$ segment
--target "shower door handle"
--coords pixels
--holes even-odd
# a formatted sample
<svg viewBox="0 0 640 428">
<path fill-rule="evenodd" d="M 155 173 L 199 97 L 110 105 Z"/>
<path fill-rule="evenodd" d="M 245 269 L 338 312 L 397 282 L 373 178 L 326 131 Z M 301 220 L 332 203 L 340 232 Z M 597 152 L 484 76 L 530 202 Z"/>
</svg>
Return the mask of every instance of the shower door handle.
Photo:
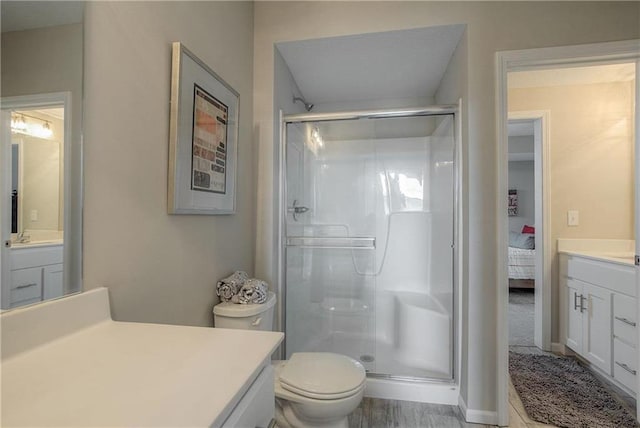
<svg viewBox="0 0 640 428">
<path fill-rule="evenodd" d="M 291 207 L 287 210 L 290 212 L 296 214 L 301 214 L 306 212 L 309 211 L 309 208 L 304 206 L 298 206 L 294 207 Z"/>
<path fill-rule="evenodd" d="M 299 201 L 295 200 L 293 202 L 293 206 L 287 208 L 287 212 L 292 213 L 294 221 L 298 220 L 297 216 L 301 214 L 303 214 L 309 211 L 310 210 L 308 207 L 304 206 L 297 206 L 298 202 Z"/>
</svg>

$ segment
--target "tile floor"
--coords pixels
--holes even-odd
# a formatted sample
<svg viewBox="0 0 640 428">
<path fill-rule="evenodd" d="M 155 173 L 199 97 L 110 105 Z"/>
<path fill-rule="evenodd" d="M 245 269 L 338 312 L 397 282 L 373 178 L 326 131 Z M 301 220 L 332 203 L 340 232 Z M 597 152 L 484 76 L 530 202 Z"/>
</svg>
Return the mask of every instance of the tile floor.
<svg viewBox="0 0 640 428">
<path fill-rule="evenodd" d="M 365 397 L 360 406 L 349 416 L 349 428 L 381 428 L 386 427 L 409 428 L 457 428 L 461 427 L 478 428 L 488 427 L 488 425 L 474 424 L 466 422 L 457 406 L 452 406 L 392 400 L 388 400 Z M 510 427 L 519 428 L 555 427 L 551 425 L 541 424 L 528 418 L 518 394 L 510 383 L 509 395 L 510 409 Z"/>
<path fill-rule="evenodd" d="M 386 427 L 409 428 L 433 428 L 486 427 L 486 425 L 472 424 L 466 422 L 457 406 L 453 406 L 371 398 L 365 397 L 360 405 L 349 417 L 349 428 L 381 428 Z"/>
</svg>

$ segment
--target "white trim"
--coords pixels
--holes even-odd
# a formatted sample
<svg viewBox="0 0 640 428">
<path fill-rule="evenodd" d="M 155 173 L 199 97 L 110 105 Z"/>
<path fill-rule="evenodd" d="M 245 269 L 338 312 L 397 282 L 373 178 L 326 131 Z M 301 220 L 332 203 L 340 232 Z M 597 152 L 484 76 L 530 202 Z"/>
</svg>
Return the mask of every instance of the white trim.
<svg viewBox="0 0 640 428">
<path fill-rule="evenodd" d="M 552 246 L 550 228 L 550 205 L 549 201 L 550 195 L 549 161 L 550 145 L 550 111 L 546 110 L 520 111 L 508 112 L 508 121 L 515 120 L 534 120 L 534 137 L 535 205 L 536 248 L 535 263 L 535 307 L 534 340 L 536 346 L 546 351 L 551 350 L 551 262 Z"/>
<path fill-rule="evenodd" d="M 413 382 L 400 380 L 380 378 L 374 378 L 368 377 L 366 381 L 364 396 L 368 397 L 385 399 L 409 401 L 437 404 L 452 405 L 458 404 L 459 394 L 459 388 L 456 384 L 445 382 L 440 383 L 436 382 Z"/>
<path fill-rule="evenodd" d="M 567 350 L 566 346 L 563 343 L 553 342 L 551 344 L 551 352 L 558 354 L 566 355 L 567 354 Z"/>
<path fill-rule="evenodd" d="M 497 419 L 498 425 L 507 426 L 509 419 L 508 386 L 508 337 L 507 314 L 508 310 L 507 261 L 507 185 L 508 181 L 507 168 L 508 164 L 507 147 L 507 72 L 565 66 L 583 66 L 597 64 L 637 61 L 640 55 L 640 40 L 621 41 L 547 48 L 497 52 L 495 65 L 497 158 L 496 191 L 497 228 L 496 232 L 497 244 L 496 272 L 497 276 L 497 308 L 496 321 L 497 347 L 496 351 Z"/>
<path fill-rule="evenodd" d="M 497 412 L 485 411 L 472 409 L 468 409 L 466 404 L 464 400 L 460 394 L 458 402 L 458 406 L 465 419 L 466 422 L 473 423 L 483 424 L 488 425 L 498 425 L 498 416 Z"/>
<path fill-rule="evenodd" d="M 640 254 L 640 101 L 640 60 L 636 60 L 635 93 L 635 149 L 635 187 L 635 241 L 635 253 L 636 259 Z M 640 291 L 640 265 L 636 265 L 635 269 L 636 275 L 636 289 L 637 295 Z M 636 390 L 639 397 L 640 395 L 640 376 L 637 376 Z M 640 407 L 636 401 L 637 412 L 635 417 L 640 420 Z M 636 298 L 637 313 L 640 313 L 640 298 Z M 637 355 L 636 367 L 640 367 L 640 355 Z M 640 340 L 640 329 L 636 329 L 637 333 Z"/>
<path fill-rule="evenodd" d="M 497 279 L 496 343 L 497 341 L 496 358 L 496 397 L 497 425 L 504 426 L 509 426 L 508 344 L 508 270 L 507 266 L 508 254 L 508 225 L 507 206 L 508 184 L 508 142 L 507 119 L 507 78 L 508 64 L 504 53 L 498 52 L 496 56 L 496 125 L 497 147 L 496 197 L 497 227 L 496 231 L 497 247 L 497 264 L 496 271 Z"/>
</svg>

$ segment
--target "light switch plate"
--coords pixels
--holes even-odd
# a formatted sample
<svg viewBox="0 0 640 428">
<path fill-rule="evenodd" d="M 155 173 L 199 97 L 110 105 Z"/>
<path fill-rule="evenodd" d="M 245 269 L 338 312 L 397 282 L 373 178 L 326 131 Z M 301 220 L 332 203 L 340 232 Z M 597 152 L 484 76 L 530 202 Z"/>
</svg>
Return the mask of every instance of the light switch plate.
<svg viewBox="0 0 640 428">
<path fill-rule="evenodd" d="M 567 213 L 567 225 L 570 226 L 578 226 L 579 224 L 579 211 L 575 210 L 569 210 Z"/>
</svg>

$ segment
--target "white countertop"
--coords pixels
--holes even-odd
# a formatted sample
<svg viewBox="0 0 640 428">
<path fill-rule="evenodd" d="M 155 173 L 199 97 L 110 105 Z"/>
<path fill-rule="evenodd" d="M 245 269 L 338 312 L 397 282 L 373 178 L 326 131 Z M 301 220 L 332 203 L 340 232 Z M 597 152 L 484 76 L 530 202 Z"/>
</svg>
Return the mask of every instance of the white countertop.
<svg viewBox="0 0 640 428">
<path fill-rule="evenodd" d="M 615 263 L 625 265 L 634 266 L 634 254 L 629 252 L 603 252 L 595 251 L 573 250 L 561 250 L 557 253 L 570 255 L 583 257 L 595 260 Z"/>
<path fill-rule="evenodd" d="M 127 426 L 174 426 L 187 427 L 221 425 L 257 376 L 283 338 L 283 333 L 121 322 L 105 320 L 6 358 L 2 362 L 2 426 Z"/>
<path fill-rule="evenodd" d="M 11 247 L 13 249 L 24 249 L 41 247 L 54 246 L 62 246 L 64 241 L 60 239 L 58 240 L 39 241 L 17 242 L 12 242 Z"/>
</svg>

